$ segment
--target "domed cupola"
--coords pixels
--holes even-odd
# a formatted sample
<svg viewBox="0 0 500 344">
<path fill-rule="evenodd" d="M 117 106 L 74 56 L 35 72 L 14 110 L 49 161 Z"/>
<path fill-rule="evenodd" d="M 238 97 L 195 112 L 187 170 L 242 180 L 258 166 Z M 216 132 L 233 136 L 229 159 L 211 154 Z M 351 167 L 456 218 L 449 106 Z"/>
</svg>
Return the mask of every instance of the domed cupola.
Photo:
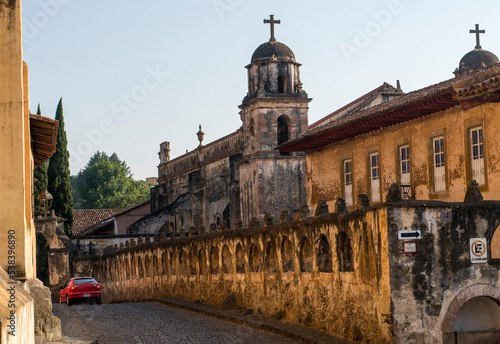
<svg viewBox="0 0 500 344">
<path fill-rule="evenodd" d="M 247 103 L 250 99 L 267 97 L 276 98 L 307 98 L 307 94 L 302 88 L 302 84 L 300 81 L 300 74 L 299 67 L 302 65 L 296 62 L 294 53 L 287 45 L 276 41 L 274 34 L 274 24 L 280 24 L 281 20 L 275 20 L 273 15 L 270 15 L 270 19 L 264 19 L 264 24 L 270 24 L 271 32 L 271 37 L 269 41 L 260 45 L 253 53 L 250 64 L 245 67 L 248 69 L 248 95 L 243 99 L 243 104 Z"/>
<path fill-rule="evenodd" d="M 260 45 L 255 51 L 252 56 L 251 63 L 266 62 L 272 61 L 275 62 L 277 61 L 282 62 L 290 62 L 295 63 L 295 57 L 291 49 L 283 43 L 275 41 L 270 41 Z"/>
<path fill-rule="evenodd" d="M 459 67 L 455 70 L 454 74 L 458 76 L 469 73 L 479 68 L 482 68 L 490 66 L 494 64 L 499 63 L 498 57 L 494 54 L 488 51 L 481 48 L 479 33 L 485 33 L 485 30 L 479 30 L 479 24 L 476 24 L 476 30 L 470 30 L 470 33 L 476 33 L 476 44 L 475 49 L 469 52 L 460 60 Z"/>
</svg>

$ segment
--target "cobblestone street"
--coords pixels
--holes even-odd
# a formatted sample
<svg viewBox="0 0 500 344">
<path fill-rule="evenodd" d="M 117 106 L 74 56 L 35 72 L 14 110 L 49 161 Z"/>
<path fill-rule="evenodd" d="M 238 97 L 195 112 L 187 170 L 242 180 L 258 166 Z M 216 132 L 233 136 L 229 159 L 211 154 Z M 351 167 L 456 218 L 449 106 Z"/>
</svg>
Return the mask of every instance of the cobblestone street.
<svg viewBox="0 0 500 344">
<path fill-rule="evenodd" d="M 96 340 L 101 344 L 115 344 L 156 343 L 160 344 L 173 343 L 211 344 L 250 343 L 258 343 L 289 344 L 295 342 L 277 335 L 223 321 L 182 310 L 155 303 L 133 303 L 128 304 L 109 304 L 97 305 L 77 304 L 70 307 L 63 304 L 53 304 L 54 314 L 60 318 L 62 322 L 63 341 L 52 343 L 91 343 Z"/>
</svg>

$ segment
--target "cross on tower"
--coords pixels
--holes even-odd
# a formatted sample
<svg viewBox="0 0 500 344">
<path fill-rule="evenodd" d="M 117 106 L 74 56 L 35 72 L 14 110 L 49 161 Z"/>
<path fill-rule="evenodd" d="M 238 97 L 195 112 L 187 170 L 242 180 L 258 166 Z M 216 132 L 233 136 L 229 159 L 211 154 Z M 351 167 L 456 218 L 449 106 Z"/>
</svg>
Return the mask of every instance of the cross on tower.
<svg viewBox="0 0 500 344">
<path fill-rule="evenodd" d="M 270 19 L 264 19 L 264 23 L 266 24 L 270 24 L 271 35 L 270 42 L 275 42 L 276 40 L 274 34 L 274 24 L 280 24 L 280 20 L 274 20 L 274 15 L 270 15 Z"/>
<path fill-rule="evenodd" d="M 475 30 L 470 30 L 470 33 L 475 33 L 476 35 L 476 44 L 475 49 L 481 49 L 480 40 L 480 36 L 479 36 L 481 33 L 485 33 L 485 30 L 479 30 L 479 24 L 475 24 Z"/>
</svg>

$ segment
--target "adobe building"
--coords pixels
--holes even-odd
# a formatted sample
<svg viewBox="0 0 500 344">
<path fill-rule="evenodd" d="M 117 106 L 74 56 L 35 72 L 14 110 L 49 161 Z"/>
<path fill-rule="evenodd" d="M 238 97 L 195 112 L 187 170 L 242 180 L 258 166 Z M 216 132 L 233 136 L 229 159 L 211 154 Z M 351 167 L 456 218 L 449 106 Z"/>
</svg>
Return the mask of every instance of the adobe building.
<svg viewBox="0 0 500 344">
<path fill-rule="evenodd" d="M 21 0 L 0 1 L 0 86 L 0 114 L 2 133 L 0 137 L 0 188 L 2 192 L 0 198 L 0 242 L 2 246 L 0 252 L 0 343 L 35 343 L 35 334 L 44 335 L 48 339 L 57 339 L 61 336 L 60 321 L 50 313 L 52 305 L 46 299 L 50 292 L 36 277 L 36 252 L 33 195 L 33 169 L 49 158 L 55 151 L 58 122 L 45 117 L 30 114 L 28 100 L 28 71 L 22 57 Z"/>
<path fill-rule="evenodd" d="M 403 196 L 408 199 L 456 202 L 464 199 L 468 185 L 474 180 L 478 183 L 479 189 L 485 199 L 494 200 L 500 199 L 500 175 L 498 155 L 500 119 L 499 92 L 500 67 L 498 58 L 492 53 L 482 49 L 479 44 L 461 59 L 454 78 L 398 97 L 382 104 L 338 118 L 324 125 L 314 127 L 297 138 L 280 145 L 281 152 L 307 152 L 307 182 L 308 204 L 313 210 L 321 199 L 326 200 L 332 208 L 339 197 L 345 198 L 349 210 L 357 208 L 356 196 L 363 193 L 367 194 L 372 205 L 383 201 L 392 183 L 396 182 L 402 186 Z"/>
<path fill-rule="evenodd" d="M 241 221 L 246 226 L 255 218 L 262 223 L 266 214 L 277 220 L 284 209 L 293 216 L 306 201 L 305 184 L 305 153 L 282 153 L 275 148 L 286 141 L 295 138 L 308 128 L 308 104 L 311 100 L 303 89 L 300 79 L 300 68 L 291 49 L 284 44 L 276 41 L 274 34 L 274 24 L 279 23 L 272 17 L 264 22 L 271 24 L 271 39 L 256 49 L 247 68 L 248 72 L 248 92 L 239 107 L 242 127 L 236 131 L 207 145 L 203 145 L 203 132 L 201 128 L 197 134 L 200 142 L 198 148 L 175 159 L 170 160 L 170 142 L 164 142 L 160 145 L 158 173 L 158 185 L 151 192 L 152 214 L 130 226 L 130 233 L 174 233 L 187 232 L 193 227 L 197 230 L 217 231 Z"/>
</svg>

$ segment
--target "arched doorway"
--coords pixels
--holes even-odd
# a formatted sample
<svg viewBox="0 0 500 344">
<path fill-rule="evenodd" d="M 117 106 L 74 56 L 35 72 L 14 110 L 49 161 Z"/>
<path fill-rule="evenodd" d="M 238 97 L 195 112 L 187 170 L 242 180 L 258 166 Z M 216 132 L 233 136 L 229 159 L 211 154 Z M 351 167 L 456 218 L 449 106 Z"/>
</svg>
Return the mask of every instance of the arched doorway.
<svg viewBox="0 0 500 344">
<path fill-rule="evenodd" d="M 497 300 L 495 300 L 489 297 L 482 296 L 476 297 L 465 302 L 458 312 L 454 322 L 454 332 L 462 332 L 485 331 L 500 330 L 500 307 Z"/>
<path fill-rule="evenodd" d="M 496 344 L 500 343 L 500 299 L 499 301 L 500 290 L 491 286 L 477 285 L 468 288 L 464 291 L 457 295 L 448 308 L 443 321 L 443 342 L 457 344 L 475 343 L 488 344 Z"/>
</svg>

